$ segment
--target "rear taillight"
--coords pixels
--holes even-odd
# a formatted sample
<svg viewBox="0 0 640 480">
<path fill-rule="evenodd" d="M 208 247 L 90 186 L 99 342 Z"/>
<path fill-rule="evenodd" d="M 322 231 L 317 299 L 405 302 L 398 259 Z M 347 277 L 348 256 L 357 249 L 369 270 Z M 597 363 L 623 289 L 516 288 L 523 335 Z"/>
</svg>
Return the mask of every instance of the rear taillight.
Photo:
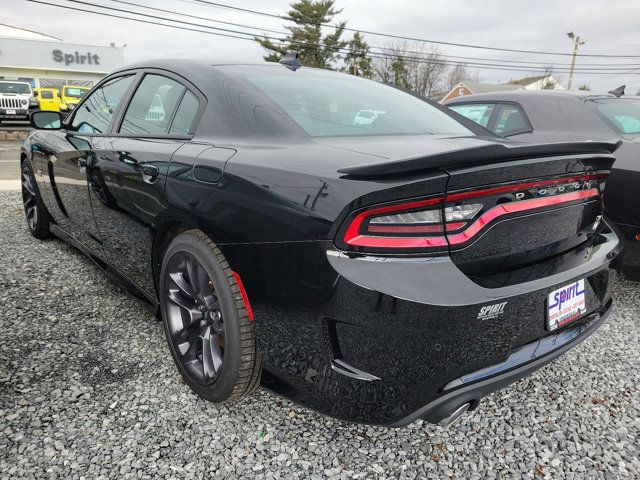
<svg viewBox="0 0 640 480">
<path fill-rule="evenodd" d="M 351 221 L 344 235 L 344 243 L 351 246 L 359 247 L 411 249 L 421 248 L 446 247 L 447 243 L 442 235 L 443 230 L 441 198 L 429 199 L 391 205 L 375 208 L 358 213 Z"/>
<path fill-rule="evenodd" d="M 584 201 L 600 195 L 597 179 L 602 179 L 605 175 L 588 174 L 585 175 L 498 186 L 469 191 L 456 192 L 443 197 L 412 201 L 376 207 L 354 214 L 342 236 L 343 243 L 358 250 L 410 252 L 427 250 L 436 252 L 467 244 L 490 224 L 502 217 L 571 202 Z"/>
</svg>

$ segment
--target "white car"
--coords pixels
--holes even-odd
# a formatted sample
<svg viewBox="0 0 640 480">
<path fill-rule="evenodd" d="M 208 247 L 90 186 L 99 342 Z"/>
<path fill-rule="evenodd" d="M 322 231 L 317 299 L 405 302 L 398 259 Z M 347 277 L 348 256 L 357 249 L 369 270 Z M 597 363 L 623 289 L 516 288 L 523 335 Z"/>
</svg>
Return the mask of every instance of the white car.
<svg viewBox="0 0 640 480">
<path fill-rule="evenodd" d="M 22 120 L 28 118 L 29 108 L 36 108 L 37 101 L 34 96 L 32 88 L 29 83 L 20 81 L 6 81 L 0 81 L 0 120 Z"/>
<path fill-rule="evenodd" d="M 361 110 L 355 115 L 353 125 L 370 125 L 376 120 L 378 116 L 386 113 L 385 111 L 369 110 Z"/>
</svg>

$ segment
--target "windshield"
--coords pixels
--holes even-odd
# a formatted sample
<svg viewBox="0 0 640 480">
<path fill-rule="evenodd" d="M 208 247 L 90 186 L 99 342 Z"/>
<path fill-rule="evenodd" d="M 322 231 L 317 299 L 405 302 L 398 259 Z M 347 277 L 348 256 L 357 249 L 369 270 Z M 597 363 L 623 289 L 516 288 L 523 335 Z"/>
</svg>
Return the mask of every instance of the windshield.
<svg viewBox="0 0 640 480">
<path fill-rule="evenodd" d="M 0 82 L 0 93 L 5 93 L 24 94 L 31 95 L 31 88 L 28 84 L 24 83 L 15 82 Z"/>
<path fill-rule="evenodd" d="M 252 69 L 246 73 L 239 71 L 252 84 L 267 95 L 279 106 L 308 134 L 315 137 L 341 136 L 429 134 L 467 136 L 473 133 L 451 117 L 424 101 L 400 90 L 377 82 L 335 72 L 303 68 L 295 72 L 284 69 L 270 68 Z"/>
<path fill-rule="evenodd" d="M 598 112 L 602 116 L 619 132 L 623 134 L 640 134 L 640 99 L 618 99 L 620 100 L 600 101 L 595 104 Z"/>
<path fill-rule="evenodd" d="M 81 98 L 87 93 L 88 89 L 84 89 L 76 87 L 64 87 L 64 95 L 70 97 L 77 98 Z"/>
</svg>

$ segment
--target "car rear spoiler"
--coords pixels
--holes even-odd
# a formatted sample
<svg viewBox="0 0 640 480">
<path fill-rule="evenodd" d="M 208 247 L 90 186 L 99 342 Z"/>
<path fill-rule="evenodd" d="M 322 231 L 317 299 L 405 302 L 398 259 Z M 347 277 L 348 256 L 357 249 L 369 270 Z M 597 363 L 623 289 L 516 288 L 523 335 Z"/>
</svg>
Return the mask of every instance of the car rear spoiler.
<svg viewBox="0 0 640 480">
<path fill-rule="evenodd" d="M 520 159 L 566 155 L 602 154 L 609 155 L 617 150 L 624 142 L 619 141 L 592 141 L 555 143 L 528 145 L 521 144 L 513 145 L 494 143 L 483 146 L 451 151 L 437 154 L 359 166 L 347 167 L 338 170 L 338 172 L 351 176 L 364 177 L 372 177 L 407 174 L 431 169 L 472 166 Z"/>
</svg>

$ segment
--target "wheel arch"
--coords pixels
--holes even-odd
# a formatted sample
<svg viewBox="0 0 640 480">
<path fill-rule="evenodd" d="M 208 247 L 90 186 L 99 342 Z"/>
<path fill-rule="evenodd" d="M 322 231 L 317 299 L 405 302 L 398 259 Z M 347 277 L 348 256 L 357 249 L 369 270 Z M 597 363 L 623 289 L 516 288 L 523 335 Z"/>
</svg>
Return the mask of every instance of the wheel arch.
<svg viewBox="0 0 640 480">
<path fill-rule="evenodd" d="M 164 253 L 173 239 L 183 232 L 194 229 L 200 230 L 212 240 L 224 254 L 224 246 L 219 243 L 221 239 L 220 235 L 208 228 L 204 227 L 202 223 L 195 217 L 184 212 L 165 216 L 162 222 L 156 226 L 152 245 L 151 260 L 153 278 L 156 291 L 158 290 L 160 274 Z"/>
</svg>

